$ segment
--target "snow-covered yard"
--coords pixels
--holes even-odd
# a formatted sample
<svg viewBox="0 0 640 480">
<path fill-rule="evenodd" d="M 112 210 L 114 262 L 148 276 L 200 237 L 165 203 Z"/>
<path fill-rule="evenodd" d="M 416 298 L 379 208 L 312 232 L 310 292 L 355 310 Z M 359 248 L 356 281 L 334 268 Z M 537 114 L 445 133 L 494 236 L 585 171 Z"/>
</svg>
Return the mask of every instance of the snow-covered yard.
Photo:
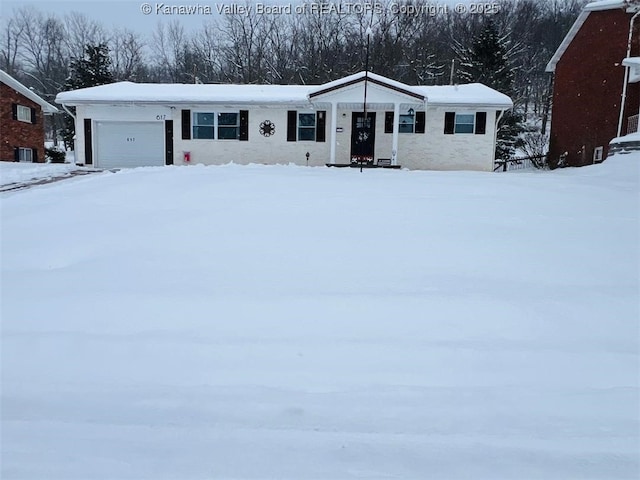
<svg viewBox="0 0 640 480">
<path fill-rule="evenodd" d="M 597 166 L 541 173 L 497 174 L 249 166 L 145 168 L 83 177 L 1 196 L 2 211 L 2 479 L 335 479 L 358 478 L 440 479 L 636 479 L 640 473 L 639 396 L 639 154 L 616 156 Z"/>
<path fill-rule="evenodd" d="M 0 162 L 0 187 L 15 184 L 23 184 L 67 175 L 71 172 L 81 168 L 72 163 L 64 164 L 40 163 L 26 163 Z"/>
</svg>

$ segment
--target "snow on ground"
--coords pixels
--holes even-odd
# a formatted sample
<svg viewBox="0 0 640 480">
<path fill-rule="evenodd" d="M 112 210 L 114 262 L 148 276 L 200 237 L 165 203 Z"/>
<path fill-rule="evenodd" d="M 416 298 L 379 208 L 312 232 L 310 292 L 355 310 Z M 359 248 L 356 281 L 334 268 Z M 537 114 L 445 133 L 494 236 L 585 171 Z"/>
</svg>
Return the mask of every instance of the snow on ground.
<svg viewBox="0 0 640 480">
<path fill-rule="evenodd" d="M 359 478 L 443 479 L 638 479 L 639 466 L 639 154 L 628 154 L 591 167 L 514 175 L 462 172 L 434 172 L 250 166 L 144 168 L 81 178 L 2 195 L 2 479 L 336 479 Z"/>
<path fill-rule="evenodd" d="M 0 186 L 16 183 L 23 183 L 63 176 L 74 170 L 81 169 L 74 164 L 31 163 L 5 162 L 0 162 Z"/>
</svg>

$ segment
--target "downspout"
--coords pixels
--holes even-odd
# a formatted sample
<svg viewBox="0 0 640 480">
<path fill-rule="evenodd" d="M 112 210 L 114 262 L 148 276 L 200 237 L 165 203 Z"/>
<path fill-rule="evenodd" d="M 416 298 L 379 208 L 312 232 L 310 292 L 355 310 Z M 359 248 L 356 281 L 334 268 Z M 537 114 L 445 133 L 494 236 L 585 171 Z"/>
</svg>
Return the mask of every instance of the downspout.
<svg viewBox="0 0 640 480">
<path fill-rule="evenodd" d="M 618 127 L 617 132 L 617 137 L 620 137 L 622 133 L 622 128 L 624 116 L 624 110 L 626 101 L 628 82 L 629 78 L 630 66 L 625 66 L 625 71 L 623 87 L 622 91 L 620 111 Z M 640 11 L 637 11 L 630 20 L 630 24 L 628 40 L 626 58 L 630 58 L 633 37 L 634 23 L 637 17 L 640 16 Z"/>
<path fill-rule="evenodd" d="M 493 146 L 493 155 L 494 157 L 491 168 L 492 168 L 492 171 L 495 171 L 496 152 L 497 144 L 498 129 L 499 129 L 498 125 L 506 110 L 505 108 L 505 110 L 501 110 L 499 115 L 497 117 L 495 123 L 494 133 Z M 506 167 L 506 162 L 505 164 L 505 169 Z"/>
<path fill-rule="evenodd" d="M 76 151 L 77 152 L 75 143 L 75 139 L 77 135 L 77 119 L 75 115 L 70 111 L 64 103 L 60 103 L 65 112 L 73 118 L 74 124 L 76 128 L 76 133 L 74 136 L 74 146 L 73 150 L 74 156 L 74 163 L 78 165 L 78 160 L 76 156 L 77 155 Z"/>
</svg>

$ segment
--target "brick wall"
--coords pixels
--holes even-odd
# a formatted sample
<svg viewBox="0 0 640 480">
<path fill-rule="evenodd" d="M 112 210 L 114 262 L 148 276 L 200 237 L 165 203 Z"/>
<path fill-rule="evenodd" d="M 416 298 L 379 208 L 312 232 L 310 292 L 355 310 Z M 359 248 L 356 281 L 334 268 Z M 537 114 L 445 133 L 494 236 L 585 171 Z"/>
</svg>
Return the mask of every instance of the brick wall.
<svg viewBox="0 0 640 480">
<path fill-rule="evenodd" d="M 45 162 L 44 147 L 44 117 L 40 106 L 3 83 L 0 83 L 0 161 L 15 161 L 14 151 L 15 147 L 30 148 L 37 152 L 37 162 Z M 36 109 L 36 123 L 32 124 L 17 120 L 13 120 L 12 104 L 17 104 Z"/>
<path fill-rule="evenodd" d="M 553 167 L 562 153 L 567 152 L 568 165 L 579 166 L 592 163 L 595 148 L 603 145 L 605 158 L 610 140 L 616 137 L 625 69 L 621 64 L 626 55 L 629 27 L 631 16 L 622 9 L 590 12 L 585 22 L 557 64 L 555 73 L 549 161 Z M 640 84 L 636 83 L 628 86 L 623 133 L 626 133 L 626 118 L 638 112 L 640 101 Z M 639 35 L 636 34 L 631 56 L 639 55 Z"/>
</svg>

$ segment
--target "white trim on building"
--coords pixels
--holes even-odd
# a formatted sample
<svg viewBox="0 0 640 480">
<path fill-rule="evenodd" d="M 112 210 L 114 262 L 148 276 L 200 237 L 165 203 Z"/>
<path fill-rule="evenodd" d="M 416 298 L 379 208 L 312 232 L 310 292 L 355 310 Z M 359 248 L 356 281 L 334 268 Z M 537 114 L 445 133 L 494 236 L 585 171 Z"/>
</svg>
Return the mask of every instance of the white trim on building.
<svg viewBox="0 0 640 480">
<path fill-rule="evenodd" d="M 592 11 L 603 11 L 615 9 L 624 9 L 629 13 L 635 13 L 640 11 L 640 0 L 602 0 L 589 3 L 585 6 L 574 23 L 545 68 L 545 72 L 553 73 L 559 60 L 565 52 Z"/>
<path fill-rule="evenodd" d="M 0 81 L 25 97 L 31 100 L 42 107 L 43 113 L 48 114 L 58 113 L 59 111 L 56 107 L 50 104 L 24 85 L 0 69 Z"/>
</svg>

